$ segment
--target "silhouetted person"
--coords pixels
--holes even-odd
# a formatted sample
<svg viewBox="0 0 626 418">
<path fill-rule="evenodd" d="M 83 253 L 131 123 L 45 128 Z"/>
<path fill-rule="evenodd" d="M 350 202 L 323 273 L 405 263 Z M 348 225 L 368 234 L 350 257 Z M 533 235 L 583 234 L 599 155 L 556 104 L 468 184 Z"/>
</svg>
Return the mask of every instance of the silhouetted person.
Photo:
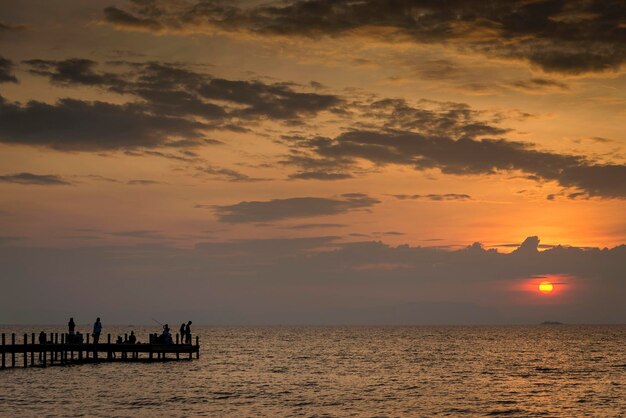
<svg viewBox="0 0 626 418">
<path fill-rule="evenodd" d="M 131 330 L 130 336 L 128 338 L 128 343 L 131 344 L 136 344 L 136 337 L 133 330 L 132 332 Z"/>
<path fill-rule="evenodd" d="M 192 344 L 192 340 L 191 329 L 190 327 L 192 323 L 192 321 L 188 321 L 185 328 L 185 343 L 188 344 Z"/>
<path fill-rule="evenodd" d="M 185 333 L 186 327 L 184 322 L 183 322 L 180 327 L 179 334 L 180 332 L 180 343 L 183 344 L 185 339 Z"/>
<path fill-rule="evenodd" d="M 42 330 L 39 334 L 38 338 L 39 344 L 46 344 L 46 333 Z M 43 351 L 40 351 L 39 354 L 39 361 L 43 361 L 42 360 Z"/>
<path fill-rule="evenodd" d="M 102 330 L 102 325 L 100 321 L 100 320 L 99 316 L 93 326 L 93 332 L 94 344 L 98 344 L 100 335 Z"/>
<path fill-rule="evenodd" d="M 75 323 L 73 317 L 69 319 L 68 326 L 68 332 L 70 336 L 73 336 L 75 333 Z"/>
<path fill-rule="evenodd" d="M 116 341 L 116 344 L 122 344 L 123 342 L 123 340 L 121 336 L 119 334 Z"/>
<path fill-rule="evenodd" d="M 163 328 L 163 332 L 161 336 L 162 342 L 162 343 L 167 344 L 171 344 L 173 343 L 170 331 L 168 324 L 165 324 Z"/>
</svg>

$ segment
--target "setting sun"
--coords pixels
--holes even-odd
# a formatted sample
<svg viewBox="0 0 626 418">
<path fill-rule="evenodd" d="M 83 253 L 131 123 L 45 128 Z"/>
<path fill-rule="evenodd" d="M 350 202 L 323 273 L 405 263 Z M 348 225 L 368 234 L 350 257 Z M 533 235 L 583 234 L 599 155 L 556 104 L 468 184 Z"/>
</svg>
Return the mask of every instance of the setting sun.
<svg viewBox="0 0 626 418">
<path fill-rule="evenodd" d="M 544 281 L 539 284 L 538 288 L 541 293 L 550 293 L 552 292 L 554 287 L 552 283 L 548 281 Z"/>
</svg>

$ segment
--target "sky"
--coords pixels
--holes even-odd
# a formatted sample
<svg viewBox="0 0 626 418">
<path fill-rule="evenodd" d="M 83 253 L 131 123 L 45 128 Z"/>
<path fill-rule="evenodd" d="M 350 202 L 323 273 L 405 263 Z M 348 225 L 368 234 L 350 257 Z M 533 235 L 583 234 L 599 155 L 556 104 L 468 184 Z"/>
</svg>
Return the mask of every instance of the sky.
<svg viewBox="0 0 626 418">
<path fill-rule="evenodd" d="M 626 151 L 626 3 L 616 0 L 521 0 L 487 1 L 378 0 L 340 1 L 96 0 L 0 1 L 0 310 L 0 323 L 63 323 L 70 315 L 85 323 L 100 315 L 108 323 L 149 323 L 153 317 L 208 324 L 488 324 L 533 323 L 549 320 L 577 323 L 626 323 Z M 537 290 L 540 281 L 554 282 L 554 291 L 546 295 Z"/>
</svg>

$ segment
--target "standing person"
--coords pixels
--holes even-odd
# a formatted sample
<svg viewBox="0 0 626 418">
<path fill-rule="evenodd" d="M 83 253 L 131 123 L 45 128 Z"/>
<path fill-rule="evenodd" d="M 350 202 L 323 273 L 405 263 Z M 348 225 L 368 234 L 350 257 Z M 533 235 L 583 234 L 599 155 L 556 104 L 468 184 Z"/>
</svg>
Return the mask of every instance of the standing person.
<svg viewBox="0 0 626 418">
<path fill-rule="evenodd" d="M 73 343 L 75 339 L 75 323 L 73 317 L 71 317 L 68 323 L 68 335 L 67 339 L 69 343 Z"/>
<path fill-rule="evenodd" d="M 94 344 L 98 344 L 100 335 L 102 330 L 102 325 L 100 321 L 100 320 L 99 316 L 93 326 L 93 332 Z"/>
<path fill-rule="evenodd" d="M 191 344 L 192 338 L 191 331 L 190 327 L 192 323 L 192 321 L 188 321 L 188 322 L 185 328 L 185 343 L 187 344 Z"/>
<path fill-rule="evenodd" d="M 186 327 L 184 322 L 183 322 L 180 327 L 179 334 L 180 332 L 180 344 L 184 344 L 186 332 Z"/>
</svg>

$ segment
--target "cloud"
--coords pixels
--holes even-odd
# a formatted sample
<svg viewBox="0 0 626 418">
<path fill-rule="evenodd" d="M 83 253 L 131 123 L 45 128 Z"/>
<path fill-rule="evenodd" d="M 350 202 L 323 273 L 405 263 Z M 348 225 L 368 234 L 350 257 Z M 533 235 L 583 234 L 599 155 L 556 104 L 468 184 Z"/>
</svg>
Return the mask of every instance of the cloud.
<svg viewBox="0 0 626 418">
<path fill-rule="evenodd" d="M 0 21 L 0 33 L 4 32 L 13 31 L 20 31 L 26 29 L 27 29 L 27 25 L 21 24 L 15 24 L 17 25 L 12 24 L 8 24 L 4 22 Z"/>
<path fill-rule="evenodd" d="M 97 86 L 118 93 L 134 96 L 142 101 L 153 113 L 183 117 L 196 116 L 212 122 L 226 124 L 232 120 L 268 118 L 279 120 L 294 120 L 313 115 L 342 104 L 338 96 L 296 91 L 287 83 L 277 83 L 269 84 L 254 80 L 231 80 L 213 77 L 209 74 L 196 71 L 179 64 L 155 62 L 139 63 L 119 61 L 115 72 L 100 71 L 97 62 L 85 59 L 68 59 L 59 61 L 34 59 L 24 62 L 31 67 L 31 73 L 47 77 L 53 82 L 61 84 Z M 123 67 L 131 67 L 126 72 Z"/>
<path fill-rule="evenodd" d="M 119 237 L 131 238 L 140 239 L 155 239 L 159 240 L 164 239 L 168 239 L 169 237 L 164 235 L 158 231 L 154 230 L 130 230 L 126 231 L 122 231 L 112 232 L 108 235 Z"/>
<path fill-rule="evenodd" d="M 53 104 L 36 101 L 30 101 L 24 105 L 14 102 L 10 102 L 0 96 L 0 143 L 46 147 L 63 151 L 105 151 L 125 149 L 164 147 L 170 140 L 181 137 L 196 137 L 201 136 L 200 130 L 206 126 L 201 123 L 181 118 L 152 114 L 142 104 L 129 104 L 119 105 L 96 101 L 88 101 L 69 99 L 62 99 Z"/>
<path fill-rule="evenodd" d="M 206 174 L 216 179 L 225 181 L 245 183 L 264 181 L 270 180 L 271 179 L 257 178 L 253 177 L 232 169 L 210 166 L 204 166 L 202 167 L 198 167 L 198 172 L 202 174 Z"/>
<path fill-rule="evenodd" d="M 542 1 L 508 0 L 493 3 L 459 0 L 452 2 L 435 2 L 423 0 L 406 0 L 391 2 L 368 0 L 356 2 L 334 2 L 326 0 L 290 0 L 259 5 L 245 5 L 209 0 L 173 4 L 162 0 L 146 0 L 136 3 L 132 12 L 109 6 L 104 12 L 104 21 L 120 29 L 152 32 L 211 33 L 218 31 L 229 33 L 246 32 L 264 36 L 292 36 L 312 38 L 350 36 L 366 37 L 384 42 L 411 42 L 423 45 L 439 44 L 466 53 L 470 52 L 492 58 L 525 61 L 548 72 L 575 74 L 619 69 L 626 59 L 625 31 L 621 17 L 626 14 L 626 6 L 619 0 L 570 1 L 566 0 Z"/>
<path fill-rule="evenodd" d="M 364 171 L 360 162 L 365 161 L 381 167 L 393 164 L 407 166 L 419 171 L 437 169 L 446 174 L 467 176 L 472 175 L 490 175 L 498 173 L 522 172 L 530 179 L 538 181 L 554 181 L 564 188 L 576 189 L 587 196 L 605 198 L 626 198 L 626 165 L 615 163 L 610 164 L 598 163 L 582 155 L 564 154 L 541 150 L 531 143 L 512 141 L 502 138 L 510 131 L 497 126 L 505 115 L 489 115 L 461 103 L 442 103 L 423 100 L 413 105 L 402 99 L 381 99 L 354 105 L 359 113 L 352 116 L 355 125 L 334 137 L 291 135 L 282 136 L 281 141 L 291 148 L 291 154 L 279 163 L 299 167 L 301 171 L 290 176 L 295 177 L 307 172 L 332 173 L 351 175 Z"/>
<path fill-rule="evenodd" d="M 562 92 L 570 90 L 569 86 L 565 83 L 549 79 L 539 78 L 530 78 L 532 79 L 513 81 L 515 82 L 506 83 L 507 86 L 520 91 L 532 93 L 539 93 L 553 91 L 560 91 Z"/>
<path fill-rule="evenodd" d="M 339 161 L 335 161 L 327 159 L 313 158 L 307 155 L 303 155 L 296 150 L 292 148 L 292 154 L 287 156 L 284 160 L 278 161 L 281 165 L 298 167 L 300 171 L 289 175 L 289 179 L 296 180 L 324 180 L 324 181 L 349 179 L 353 177 L 352 173 L 347 172 L 346 168 L 351 165 L 350 161 L 346 159 Z M 284 136 L 283 138 L 290 142 L 290 137 Z M 303 139 L 300 137 L 295 137 L 296 139 Z"/>
<path fill-rule="evenodd" d="M 557 246 L 544 251 L 538 250 L 538 238 L 527 239 L 526 250 L 506 254 L 475 244 L 453 250 L 405 245 L 393 246 L 374 241 L 346 242 L 335 236 L 317 236 L 304 238 L 274 238 L 203 242 L 189 249 L 162 244 L 144 244 L 109 246 L 81 244 L 59 248 L 34 247 L 24 242 L 5 242 L 0 257 L 7 292 L 0 292 L 0 316 L 18 322 L 62 321 L 66 311 L 50 318 L 58 300 L 76 300 L 72 312 L 75 317 L 105 316 L 109 322 L 150 323 L 150 317 L 177 318 L 182 310 L 196 322 L 211 324 L 400 324 L 537 323 L 549 319 L 572 323 L 623 323 L 626 313 L 624 286 L 626 245 L 608 249 Z M 553 276 L 559 290 L 558 303 L 549 303 L 535 290 L 540 276 Z M 138 294 L 143 295 L 146 305 L 141 313 L 133 309 Z M 94 292 L 104 303 L 94 305 Z M 15 294 L 28 294 L 29 298 L 15 299 Z M 46 292 L 33 292 L 28 289 L 46 289 Z"/>
<path fill-rule="evenodd" d="M 330 173 L 319 171 L 308 171 L 306 172 L 300 172 L 288 175 L 290 179 L 312 180 L 323 180 L 327 181 L 332 180 L 339 180 L 348 179 L 354 177 L 350 174 L 346 173 Z"/>
<path fill-rule="evenodd" d="M 232 205 L 214 206 L 213 211 L 220 222 L 235 223 L 263 222 L 297 218 L 334 215 L 346 213 L 355 210 L 369 209 L 381 201 L 364 194 L 355 193 L 353 194 L 345 194 L 338 198 L 303 197 L 296 198 L 276 199 L 265 201 L 245 201 Z"/>
<path fill-rule="evenodd" d="M 424 199 L 422 200 L 443 201 L 451 201 L 458 200 L 462 201 L 466 200 L 470 200 L 473 198 L 469 195 L 465 194 L 459 194 L 450 193 L 446 194 L 432 194 L 422 195 L 416 194 L 410 195 L 404 194 L 390 195 L 399 200 L 417 200 Z"/>
<path fill-rule="evenodd" d="M 0 96 L 0 142 L 45 147 L 66 151 L 97 151 L 130 150 L 170 147 L 184 149 L 221 142 L 203 137 L 206 131 L 220 129 L 246 131 L 242 124 L 268 119 L 292 123 L 301 118 L 307 118 L 340 105 L 343 101 L 338 96 L 296 91 L 292 85 L 284 83 L 269 84 L 253 80 L 227 80 L 196 71 L 181 65 L 155 62 L 139 63 L 120 61 L 107 64 L 108 70 L 95 61 L 79 58 L 62 60 L 47 60 L 35 59 L 24 61 L 31 73 L 48 78 L 52 83 L 64 86 L 90 86 L 132 98 L 129 103 L 122 104 L 64 98 L 53 104 L 33 100 L 25 104 L 10 102 Z M 5 60 L 0 62 L 0 79 L 14 82 L 10 73 L 11 63 Z M 188 160 L 194 157 L 163 153 L 161 155 Z M 228 177 L 226 172 L 217 173 Z M 233 171 L 229 178 L 236 177 Z"/>
<path fill-rule="evenodd" d="M 132 179 L 134 180 L 130 180 L 126 183 L 129 185 L 138 185 L 145 186 L 161 184 L 161 182 L 153 180 L 145 179 Z"/>
<path fill-rule="evenodd" d="M 339 237 L 333 236 L 323 236 L 321 237 L 289 238 L 279 238 L 249 239 L 221 242 L 207 242 L 199 243 L 194 247 L 198 250 L 209 254 L 213 257 L 238 255 L 247 257 L 252 260 L 262 259 L 267 256 L 276 257 L 280 259 L 308 253 L 314 250 L 327 249 L 335 247 L 335 243 Z"/>
<path fill-rule="evenodd" d="M 13 62 L 1 56 L 0 57 L 0 83 L 10 82 L 14 83 L 18 83 L 18 79 L 13 75 L 13 69 L 14 65 Z"/>
<path fill-rule="evenodd" d="M 26 172 L 14 174 L 8 175 L 0 175 L 0 183 L 11 183 L 29 185 L 67 185 L 72 184 L 61 177 L 57 175 L 53 175 L 49 174 L 46 175 L 34 174 Z"/>
<path fill-rule="evenodd" d="M 330 223 L 306 223 L 304 224 L 300 224 L 285 226 L 281 227 L 284 229 L 305 230 L 313 229 L 330 228 L 342 228 L 348 226 L 344 224 Z"/>
<path fill-rule="evenodd" d="M 4 236 L 0 235 L 0 246 L 5 245 L 11 245 L 18 241 L 20 241 L 24 239 L 24 237 L 18 236 Z"/>
</svg>

